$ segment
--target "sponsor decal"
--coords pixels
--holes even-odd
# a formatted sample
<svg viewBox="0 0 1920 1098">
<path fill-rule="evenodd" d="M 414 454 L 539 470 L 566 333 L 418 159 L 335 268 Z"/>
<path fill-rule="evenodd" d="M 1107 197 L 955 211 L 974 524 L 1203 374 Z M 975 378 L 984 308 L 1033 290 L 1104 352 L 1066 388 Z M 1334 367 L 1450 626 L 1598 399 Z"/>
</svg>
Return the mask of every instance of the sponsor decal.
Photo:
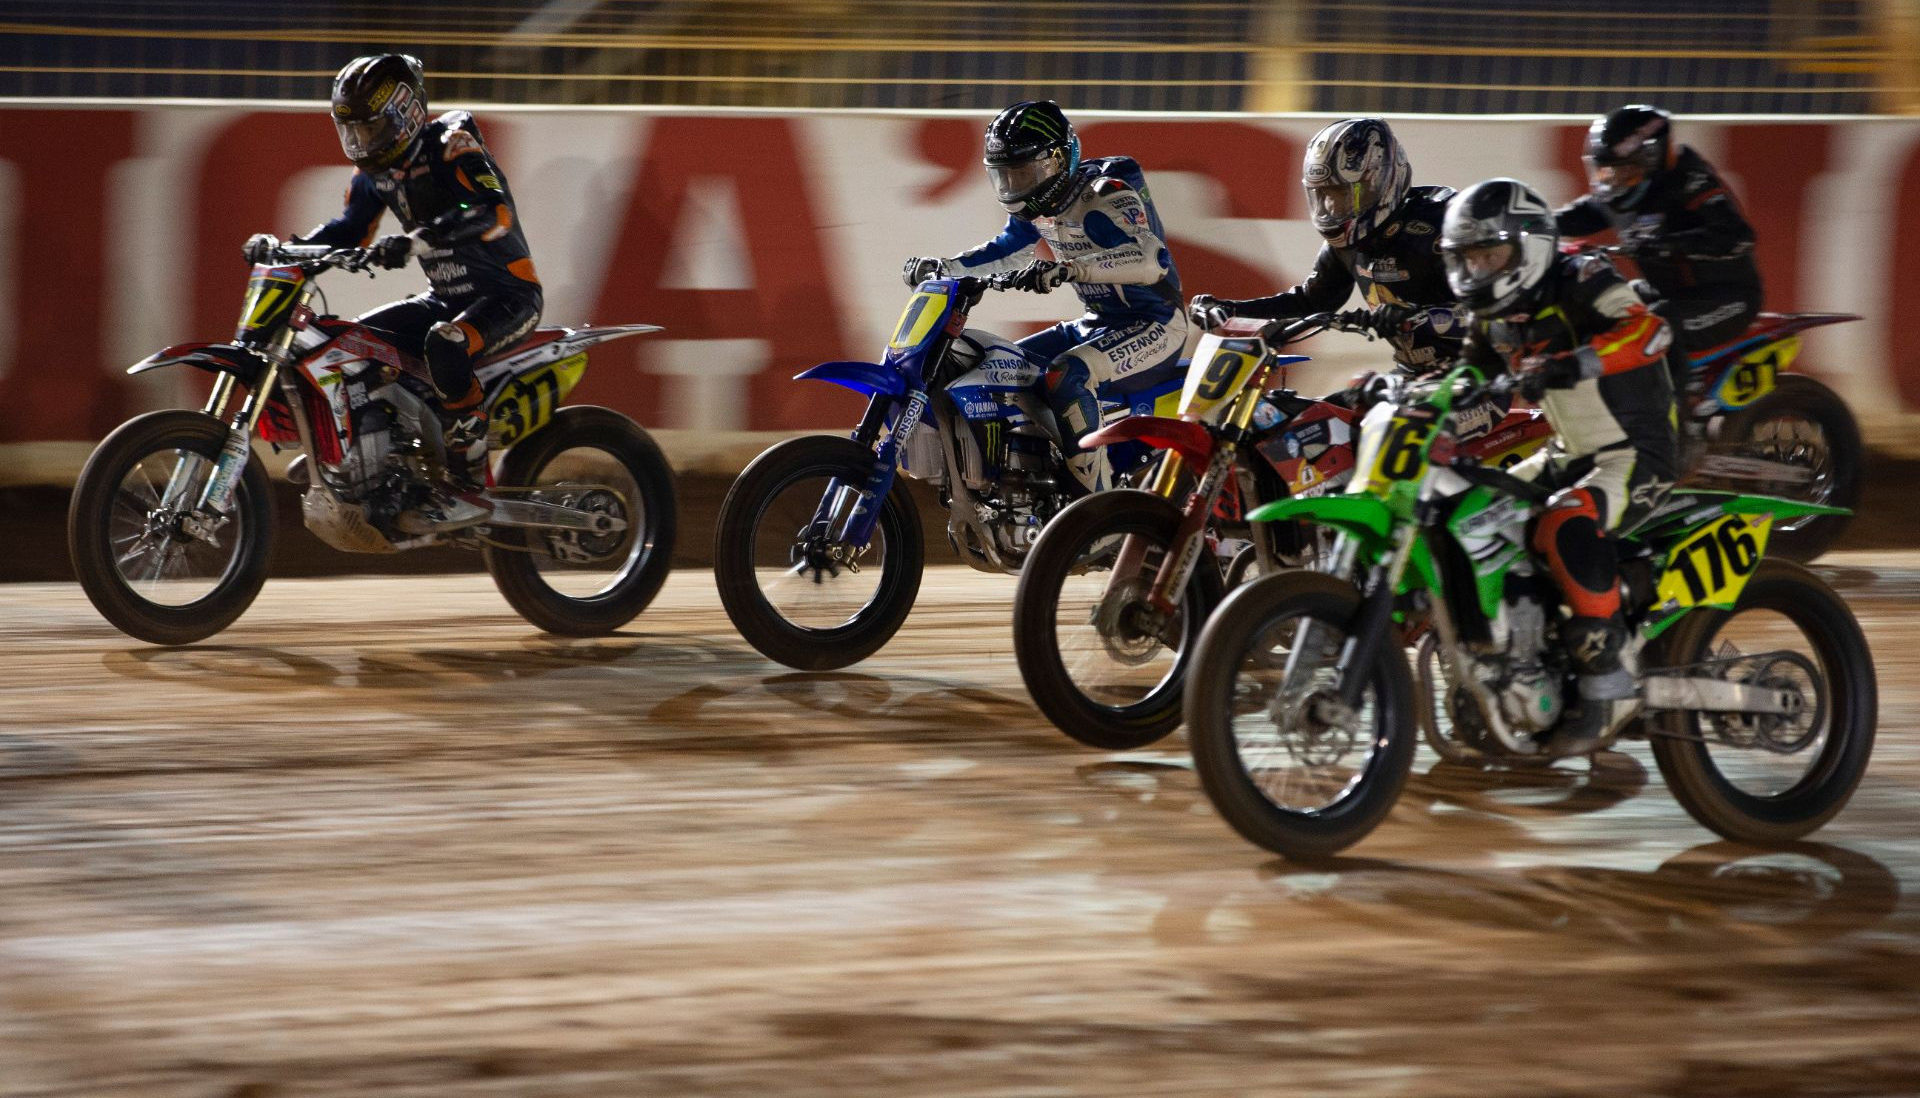
<svg viewBox="0 0 1920 1098">
<path fill-rule="evenodd" d="M 1425 236 L 1432 235 L 1435 231 L 1434 225 L 1426 222 L 1415 220 L 1409 220 L 1403 223 L 1404 230 L 1410 235 L 1419 236 Z"/>
<path fill-rule="evenodd" d="M 1453 415 L 1456 435 L 1464 439 L 1475 437 L 1491 429 L 1496 419 L 1496 410 L 1491 403 L 1483 401 L 1474 404 L 1465 409 L 1456 411 Z"/>
<path fill-rule="evenodd" d="M 1390 256 L 1375 258 L 1368 266 L 1360 268 L 1359 273 L 1379 283 L 1405 281 L 1411 276 L 1401 268 L 1397 259 Z"/>
</svg>

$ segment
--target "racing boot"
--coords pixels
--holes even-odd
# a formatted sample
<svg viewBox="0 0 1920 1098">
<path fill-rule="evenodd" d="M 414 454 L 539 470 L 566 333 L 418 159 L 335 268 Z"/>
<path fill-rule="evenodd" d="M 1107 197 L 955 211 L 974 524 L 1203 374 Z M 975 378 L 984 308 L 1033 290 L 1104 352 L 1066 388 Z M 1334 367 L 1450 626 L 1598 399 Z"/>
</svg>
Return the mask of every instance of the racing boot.
<svg viewBox="0 0 1920 1098">
<path fill-rule="evenodd" d="M 429 484 L 427 498 L 395 517 L 395 525 L 407 533 L 419 535 L 450 532 L 479 524 L 491 517 L 493 506 L 483 493 L 488 421 L 482 391 L 476 379 L 465 396 L 443 408 L 443 436 L 446 459 L 445 476 Z"/>
<path fill-rule="evenodd" d="M 1628 633 L 1623 622 L 1617 618 L 1575 617 L 1562 627 L 1562 635 L 1576 672 L 1576 702 L 1548 735 L 1544 754 L 1556 758 L 1589 754 L 1605 745 L 1641 709 L 1636 676 L 1623 657 Z"/>
<path fill-rule="evenodd" d="M 1061 446 L 1071 478 L 1064 488 L 1074 498 L 1107 489 L 1112 485 L 1111 463 L 1105 447 L 1083 450 L 1080 440 L 1101 422 L 1098 401 L 1081 377 L 1085 367 L 1069 371 L 1056 386 L 1051 399 L 1056 403 L 1056 419 L 1061 437 Z"/>
</svg>

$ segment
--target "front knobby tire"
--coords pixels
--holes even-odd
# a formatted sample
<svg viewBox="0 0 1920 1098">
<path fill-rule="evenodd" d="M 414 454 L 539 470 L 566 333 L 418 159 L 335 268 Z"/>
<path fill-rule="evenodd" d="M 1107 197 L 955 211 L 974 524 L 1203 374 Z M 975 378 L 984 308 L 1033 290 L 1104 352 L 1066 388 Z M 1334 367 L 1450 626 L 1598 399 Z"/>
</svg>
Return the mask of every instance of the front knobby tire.
<svg viewBox="0 0 1920 1098">
<path fill-rule="evenodd" d="M 149 597 L 124 573 L 120 561 L 129 551 L 114 544 L 116 537 L 126 541 L 129 520 L 148 501 L 129 492 L 129 486 L 151 481 L 136 469 L 151 459 L 156 469 L 170 465 L 178 452 L 217 462 L 229 430 L 223 422 L 198 411 L 170 410 L 140 415 L 114 431 L 92 452 L 77 481 L 68 516 L 69 551 L 73 568 L 86 597 L 107 620 L 127 635 L 155 644 L 180 645 L 201 641 L 224 630 L 253 603 L 267 576 L 273 518 L 269 481 L 261 462 L 250 455 L 236 485 L 227 522 L 216 534 L 234 547 L 202 596 L 182 603 L 165 603 Z"/>
<path fill-rule="evenodd" d="M 612 633 L 636 618 L 656 597 L 670 571 L 677 529 L 676 498 L 672 469 L 651 436 L 628 417 L 602 406 L 571 406 L 560 409 L 547 426 L 510 449 L 502 462 L 498 483 L 504 487 L 536 487 L 561 455 L 590 451 L 612 461 L 624 474 L 622 487 L 637 496 L 621 505 L 630 530 L 612 549 L 604 581 L 578 578 L 597 575 L 597 568 L 568 572 L 539 542 L 548 535 L 538 529 L 506 528 L 494 534 L 500 545 L 483 547 L 483 561 L 498 590 L 515 611 L 536 628 L 559 635 L 590 636 Z M 594 477 L 590 466 L 582 475 Z"/>
<path fill-rule="evenodd" d="M 1180 644 L 1162 677 L 1131 702 L 1103 702 L 1088 694 L 1099 685 L 1077 681 L 1062 647 L 1060 614 L 1064 588 L 1078 578 L 1104 584 L 1113 577 L 1108 568 L 1075 577 L 1095 546 L 1126 537 L 1144 539 L 1154 550 L 1153 563 L 1171 548 L 1182 515 L 1172 502 L 1147 491 L 1119 489 L 1081 498 L 1050 521 L 1022 566 L 1016 592 L 1012 640 L 1021 675 L 1038 708 L 1067 735 L 1085 745 L 1104 750 L 1133 750 L 1160 740 L 1177 728 L 1182 716 L 1185 680 L 1190 658 L 1207 617 L 1222 596 L 1217 565 L 1210 558 L 1199 561 L 1181 597 Z M 1152 583 L 1153 567 L 1147 567 L 1139 582 Z"/>
<path fill-rule="evenodd" d="M 1290 572 L 1256 580 L 1229 595 L 1207 623 L 1197 646 L 1187 686 L 1185 711 L 1188 739 L 1203 790 L 1224 819 L 1245 839 L 1289 859 L 1327 858 L 1363 839 L 1386 817 L 1405 786 L 1419 736 L 1411 675 L 1403 652 L 1391 639 L 1382 645 L 1366 675 L 1363 702 L 1371 701 L 1373 715 L 1364 730 L 1373 747 L 1345 789 L 1329 803 L 1306 810 L 1277 805 L 1249 771 L 1235 721 L 1245 707 L 1262 704 L 1250 681 L 1243 690 L 1242 677 L 1272 629 L 1285 629 L 1287 620 L 1311 619 L 1344 635 L 1358 615 L 1362 596 L 1351 584 L 1324 573 Z"/>
<path fill-rule="evenodd" d="M 770 599 L 761 582 L 781 580 L 787 554 L 803 521 L 787 516 L 790 528 L 775 528 L 779 520 L 768 522 L 770 510 L 792 491 L 805 495 L 806 481 L 862 485 L 873 465 L 874 453 L 851 439 L 834 436 L 807 436 L 781 442 L 761 454 L 737 478 L 722 503 L 714 544 L 715 577 L 723 607 L 744 639 L 767 658 L 798 670 L 819 671 L 843 668 L 871 656 L 897 632 L 917 597 L 924 565 L 923 539 L 917 510 L 905 484 L 896 478 L 881 504 L 876 531 L 883 544 L 878 554 L 869 553 L 859 566 L 882 573 L 869 598 L 838 620 L 804 623 L 791 620 Z M 832 581 L 822 575 L 821 586 Z"/>
<path fill-rule="evenodd" d="M 1800 420 L 1819 429 L 1825 452 L 1809 455 L 1810 470 L 1821 479 L 1808 488 L 1793 486 L 1761 490 L 1793 499 L 1857 510 L 1864 484 L 1865 451 L 1858 423 L 1844 401 L 1825 385 L 1804 374 L 1786 374 L 1779 377 L 1774 390 L 1751 406 L 1731 415 L 1721 427 L 1714 449 L 1740 451 L 1770 445 L 1762 436 L 1768 422 Z M 1830 549 L 1850 525 L 1853 515 L 1816 515 L 1778 522 L 1768 542 L 1767 554 L 1802 563 L 1813 561 Z M 1795 447 L 1782 443 L 1769 448 L 1791 450 Z"/>
<path fill-rule="evenodd" d="M 1716 658 L 1722 628 L 1744 611 L 1770 611 L 1796 625 L 1821 671 L 1827 709 L 1825 741 L 1796 782 L 1774 793 L 1759 794 L 1739 788 L 1715 763 L 1714 748 L 1730 753 L 1732 746 L 1701 742 L 1705 723 L 1697 714 L 1675 711 L 1655 715 L 1650 744 L 1656 762 L 1676 800 L 1699 823 L 1723 837 L 1740 842 L 1771 845 L 1792 842 L 1823 826 L 1843 809 L 1865 773 L 1877 728 L 1877 681 L 1864 633 L 1843 600 L 1815 575 L 1799 565 L 1769 558 L 1763 561 L 1731 612 L 1707 608 L 1694 611 L 1663 638 L 1662 662 L 1678 667 Z"/>
</svg>

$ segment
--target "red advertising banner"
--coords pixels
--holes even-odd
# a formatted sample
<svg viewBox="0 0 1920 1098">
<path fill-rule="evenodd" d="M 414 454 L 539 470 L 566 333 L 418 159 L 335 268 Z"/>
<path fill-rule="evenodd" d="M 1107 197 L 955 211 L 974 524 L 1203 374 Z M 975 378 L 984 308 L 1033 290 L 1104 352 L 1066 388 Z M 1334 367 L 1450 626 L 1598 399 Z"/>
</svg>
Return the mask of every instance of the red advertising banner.
<svg viewBox="0 0 1920 1098">
<path fill-rule="evenodd" d="M 855 414 L 850 395 L 789 378 L 816 361 L 875 356 L 907 294 L 897 274 L 907 255 L 951 255 L 997 232 L 1001 219 L 978 164 L 983 117 L 899 114 L 770 114 L 484 109 L 479 121 L 513 188 L 547 292 L 546 323 L 661 323 L 664 334 L 599 349 L 577 399 L 612 405 L 653 426 L 719 430 L 843 427 Z M 168 343 L 230 334 L 247 272 L 239 246 L 251 232 L 298 233 L 334 213 L 349 173 L 323 111 L 172 106 L 93 108 L 0 108 L 0 442 L 96 438 L 141 409 L 193 400 L 197 379 L 124 376 L 124 366 Z M 1802 362 L 1840 389 L 1867 422 L 1920 409 L 1920 348 L 1897 338 L 1920 296 L 1920 274 L 1899 258 L 1920 247 L 1920 125 L 1896 120 L 1682 122 L 1680 134 L 1723 170 L 1757 228 L 1769 308 L 1858 311 L 1867 321 L 1812 333 Z M 1324 120 L 1087 115 L 1079 123 L 1088 155 L 1128 154 L 1144 166 L 1187 292 L 1239 296 L 1270 292 L 1306 273 L 1317 247 L 1298 187 L 1300 149 Z M 1421 119 L 1396 122 L 1419 182 L 1462 186 L 1494 174 L 1525 178 L 1558 202 L 1578 193 L 1581 120 Z M 973 323 L 1016 335 L 1074 314 L 1071 294 L 1002 296 L 979 309 Z M 327 307 L 346 316 L 423 288 L 412 270 L 368 280 L 334 275 Z M 1312 347 L 1326 385 L 1377 363 L 1378 347 L 1331 335 Z"/>
</svg>

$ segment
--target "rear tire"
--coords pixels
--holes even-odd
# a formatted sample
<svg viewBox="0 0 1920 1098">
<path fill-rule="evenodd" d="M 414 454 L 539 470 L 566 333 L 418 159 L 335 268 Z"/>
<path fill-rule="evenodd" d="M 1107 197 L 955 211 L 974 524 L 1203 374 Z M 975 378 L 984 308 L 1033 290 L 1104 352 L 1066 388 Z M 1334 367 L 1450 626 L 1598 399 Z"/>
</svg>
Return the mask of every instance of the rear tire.
<svg viewBox="0 0 1920 1098">
<path fill-rule="evenodd" d="M 1299 809 L 1277 804 L 1250 772 L 1235 724 L 1248 700 L 1241 691 L 1242 672 L 1257 649 L 1264 649 L 1269 632 L 1289 619 L 1309 619 L 1342 634 L 1360 611 L 1361 595 L 1351 584 L 1324 573 L 1288 572 L 1256 581 L 1230 594 L 1207 623 L 1194 654 L 1185 707 L 1188 737 L 1201 785 L 1218 811 L 1239 834 L 1261 847 L 1290 858 L 1323 858 L 1353 845 L 1376 828 L 1395 804 L 1408 776 L 1419 736 L 1411 678 L 1402 649 L 1390 638 L 1383 644 L 1368 675 L 1365 699 L 1372 702 L 1373 716 L 1363 734 L 1373 746 L 1356 773 L 1333 801 L 1321 808 Z M 1289 743 L 1287 751 L 1296 758 L 1323 745 Z"/>
<path fill-rule="evenodd" d="M 1771 611 L 1799 628 L 1822 669 L 1826 707 L 1826 741 L 1799 781 L 1773 795 L 1757 795 L 1737 787 L 1716 764 L 1709 744 L 1676 736 L 1702 736 L 1700 715 L 1676 710 L 1652 715 L 1651 751 L 1676 800 L 1702 825 L 1730 840 L 1759 844 L 1781 844 L 1801 838 L 1823 826 L 1842 810 L 1863 776 L 1870 756 L 1877 724 L 1877 685 L 1870 651 L 1858 623 L 1839 596 L 1815 575 L 1795 563 L 1767 558 L 1747 585 L 1733 611 L 1697 609 L 1664 636 L 1663 663 L 1680 667 L 1713 658 L 1720 629 L 1743 610 Z"/>
<path fill-rule="evenodd" d="M 579 596 L 561 592 L 542 570 L 542 560 L 553 561 L 553 556 L 523 549 L 483 547 L 483 561 L 504 599 L 529 623 L 550 633 L 577 636 L 605 635 L 629 623 L 653 601 L 670 570 L 677 528 L 675 488 L 671 468 L 650 435 L 626 416 L 601 406 L 571 406 L 560 409 L 549 424 L 509 450 L 501 466 L 499 482 L 504 487 L 533 487 L 554 459 L 572 450 L 593 450 L 612 458 L 622 469 L 639 497 L 627 503 L 625 516 L 631 524 L 637 509 L 639 518 L 631 541 L 621 541 L 614 551 L 626 553 L 613 580 L 600 589 Z M 495 534 L 503 546 L 533 546 L 558 532 L 509 527 Z M 557 581 L 567 574 L 561 570 L 551 578 Z"/>
<path fill-rule="evenodd" d="M 1169 548 L 1182 516 L 1170 500 L 1142 490 L 1117 489 L 1081 498 L 1050 521 L 1022 566 L 1015 598 L 1012 644 L 1024 682 L 1039 709 L 1068 736 L 1085 745 L 1104 750 L 1133 750 L 1158 741 L 1178 727 L 1182 716 L 1184 685 L 1191 654 L 1205 620 L 1222 596 L 1218 568 L 1205 548 L 1182 595 L 1181 645 L 1163 678 L 1137 700 L 1124 704 L 1106 704 L 1090 696 L 1068 667 L 1059 632 L 1059 615 L 1064 591 L 1089 547 L 1117 536 L 1142 537 L 1162 552 Z M 1111 577 L 1110 569 L 1093 574 Z"/>
<path fill-rule="evenodd" d="M 1762 486 L 1761 491 L 1791 499 L 1857 509 L 1862 490 L 1865 452 L 1858 424 L 1845 402 L 1827 386 L 1806 375 L 1788 373 L 1780 376 L 1773 392 L 1727 418 L 1713 444 L 1713 450 L 1783 449 L 1760 436 L 1764 425 L 1783 420 L 1798 420 L 1818 427 L 1824 440 L 1827 482 L 1806 488 L 1782 485 L 1778 490 Z M 1852 515 L 1819 515 L 1787 521 L 1788 528 L 1776 528 L 1769 541 L 1768 555 L 1805 563 L 1816 559 L 1832 547 L 1851 522 Z"/>
<path fill-rule="evenodd" d="M 896 478 L 883 500 L 875 532 L 884 540 L 879 558 L 865 563 L 881 567 L 881 577 L 872 596 L 842 622 L 811 627 L 788 619 L 762 589 L 755 549 L 762 519 L 785 491 L 811 479 L 861 485 L 875 461 L 871 451 L 849 438 L 819 435 L 791 439 L 771 447 L 752 462 L 735 481 L 722 503 L 714 545 L 715 577 L 723 607 L 743 638 L 769 659 L 805 671 L 835 670 L 856 663 L 879 649 L 897 632 L 916 599 L 924 564 L 922 534 L 916 508 L 905 484 Z M 763 551 L 771 560 L 779 547 L 770 543 Z M 777 531 L 764 532 L 776 542 L 782 535 Z M 797 529 L 783 534 L 790 543 Z"/>
<path fill-rule="evenodd" d="M 109 622 L 131 637 L 162 645 L 190 644 L 217 634 L 240 616 L 254 601 L 267 576 L 273 516 L 269 482 L 261 462 L 250 455 L 236 485 L 228 522 L 217 534 L 237 541 L 206 594 L 178 605 L 154 601 L 135 590 L 120 563 L 135 551 L 116 548 L 115 539 L 128 540 L 128 525 L 142 508 L 158 504 L 159 487 L 140 469 L 148 458 L 160 459 L 156 470 L 168 466 L 167 453 L 194 454 L 210 463 L 218 460 L 228 435 L 227 425 L 198 411 L 168 410 L 141 415 L 117 428 L 92 453 L 78 478 L 68 516 L 69 550 L 74 571 L 89 600 Z M 193 564 L 186 555 L 213 547 L 173 534 L 154 543 L 158 562 L 154 583 L 167 578 L 168 569 Z M 138 499 L 130 488 L 147 485 Z"/>
</svg>

